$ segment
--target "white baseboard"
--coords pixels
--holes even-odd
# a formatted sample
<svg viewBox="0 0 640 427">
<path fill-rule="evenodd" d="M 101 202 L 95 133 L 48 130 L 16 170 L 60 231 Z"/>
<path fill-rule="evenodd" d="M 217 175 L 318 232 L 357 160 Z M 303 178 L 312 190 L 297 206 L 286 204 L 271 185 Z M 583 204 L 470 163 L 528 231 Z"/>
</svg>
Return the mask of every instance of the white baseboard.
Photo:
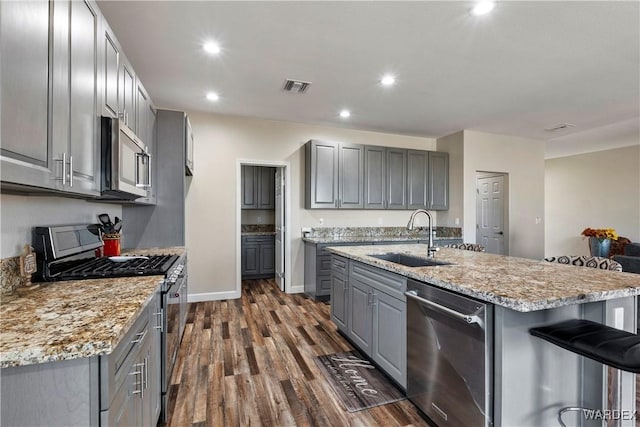
<svg viewBox="0 0 640 427">
<path fill-rule="evenodd" d="M 292 294 L 300 293 L 304 293 L 304 285 L 293 285 L 295 286 L 291 286 L 287 291 L 287 293 Z"/>
<path fill-rule="evenodd" d="M 234 291 L 213 292 L 203 293 L 188 294 L 188 303 L 197 302 L 212 301 L 230 299 L 236 299 L 240 298 L 241 294 L 240 292 L 234 290 Z"/>
</svg>

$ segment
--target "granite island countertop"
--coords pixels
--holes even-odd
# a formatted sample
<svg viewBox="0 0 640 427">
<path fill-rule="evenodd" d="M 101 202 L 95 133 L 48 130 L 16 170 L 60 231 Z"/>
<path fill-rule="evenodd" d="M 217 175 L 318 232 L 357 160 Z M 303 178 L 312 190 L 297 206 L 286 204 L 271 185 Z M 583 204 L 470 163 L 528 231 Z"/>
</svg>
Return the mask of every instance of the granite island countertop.
<svg viewBox="0 0 640 427">
<path fill-rule="evenodd" d="M 164 276 L 150 276 L 64 281 L 41 283 L 40 287 L 23 294 L 13 296 L 0 304 L 0 368 L 33 364 L 111 354 L 122 338 L 148 305 Z M 122 255 L 183 254 L 186 249 L 181 247 L 123 250 Z"/>
<path fill-rule="evenodd" d="M 436 260 L 450 262 L 454 265 L 427 267 L 409 267 L 371 257 L 370 254 L 400 253 L 426 258 L 427 245 L 419 244 L 408 245 L 350 246 L 327 247 L 330 252 L 420 281 L 425 282 L 487 302 L 522 312 L 534 311 L 576 304 L 640 295 L 640 275 L 566 265 L 541 261 L 455 249 L 443 248 L 436 254 Z"/>
</svg>

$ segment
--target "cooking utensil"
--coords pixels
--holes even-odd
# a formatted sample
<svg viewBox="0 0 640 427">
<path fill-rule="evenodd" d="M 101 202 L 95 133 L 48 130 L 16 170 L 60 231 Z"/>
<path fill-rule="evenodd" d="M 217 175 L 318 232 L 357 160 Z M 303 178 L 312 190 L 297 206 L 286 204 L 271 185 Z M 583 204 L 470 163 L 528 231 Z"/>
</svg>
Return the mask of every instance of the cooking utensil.
<svg viewBox="0 0 640 427">
<path fill-rule="evenodd" d="M 114 224 L 112 223 L 109 215 L 105 213 L 98 215 L 98 218 L 103 225 L 103 232 L 107 234 L 113 234 L 114 232 Z"/>
</svg>

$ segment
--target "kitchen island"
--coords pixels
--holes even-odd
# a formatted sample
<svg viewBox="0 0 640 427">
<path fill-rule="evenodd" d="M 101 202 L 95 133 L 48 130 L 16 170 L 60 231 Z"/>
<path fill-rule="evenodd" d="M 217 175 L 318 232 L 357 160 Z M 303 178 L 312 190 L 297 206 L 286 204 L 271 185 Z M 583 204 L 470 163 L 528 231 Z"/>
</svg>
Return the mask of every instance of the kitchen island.
<svg viewBox="0 0 640 427">
<path fill-rule="evenodd" d="M 407 329 L 416 328 L 417 321 L 406 314 L 412 294 L 404 294 L 414 284 L 422 285 L 436 293 L 445 290 L 453 295 L 467 297 L 487 307 L 486 341 L 485 354 L 475 354 L 476 347 L 461 347 L 457 353 L 469 354 L 468 361 L 483 357 L 486 363 L 480 364 L 487 378 L 485 389 L 486 411 L 495 426 L 528 426 L 557 425 L 557 411 L 564 406 L 584 406 L 596 409 L 607 409 L 607 377 L 602 365 L 552 345 L 530 335 L 529 328 L 574 318 L 586 319 L 634 332 L 636 327 L 636 297 L 640 292 L 640 279 L 638 275 L 562 265 L 526 259 L 444 248 L 437 252 L 435 260 L 446 265 L 411 267 L 375 257 L 391 253 L 426 259 L 427 245 L 391 245 L 387 246 L 328 247 L 332 255 L 332 318 L 346 337 L 367 354 L 401 386 L 405 385 L 411 369 L 407 370 Z M 633 375 L 624 373 L 622 381 L 624 410 L 635 409 Z M 431 366 L 426 362 L 423 370 L 443 371 L 443 366 Z M 437 422 L 448 425 L 443 411 L 442 420 L 430 415 Z M 576 420 L 575 415 L 567 415 L 569 426 Z"/>
</svg>

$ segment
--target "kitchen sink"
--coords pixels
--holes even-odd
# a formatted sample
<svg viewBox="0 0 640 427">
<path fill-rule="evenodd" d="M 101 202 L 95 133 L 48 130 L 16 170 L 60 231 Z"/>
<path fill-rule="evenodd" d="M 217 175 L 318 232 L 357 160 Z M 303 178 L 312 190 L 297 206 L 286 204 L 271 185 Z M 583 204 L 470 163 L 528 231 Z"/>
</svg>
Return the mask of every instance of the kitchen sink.
<svg viewBox="0 0 640 427">
<path fill-rule="evenodd" d="M 385 254 L 369 254 L 369 256 L 386 261 L 395 263 L 410 267 L 422 267 L 437 266 L 452 265 L 452 263 L 444 261 L 439 261 L 432 259 L 427 259 L 413 256 L 401 253 L 389 253 Z"/>
</svg>

